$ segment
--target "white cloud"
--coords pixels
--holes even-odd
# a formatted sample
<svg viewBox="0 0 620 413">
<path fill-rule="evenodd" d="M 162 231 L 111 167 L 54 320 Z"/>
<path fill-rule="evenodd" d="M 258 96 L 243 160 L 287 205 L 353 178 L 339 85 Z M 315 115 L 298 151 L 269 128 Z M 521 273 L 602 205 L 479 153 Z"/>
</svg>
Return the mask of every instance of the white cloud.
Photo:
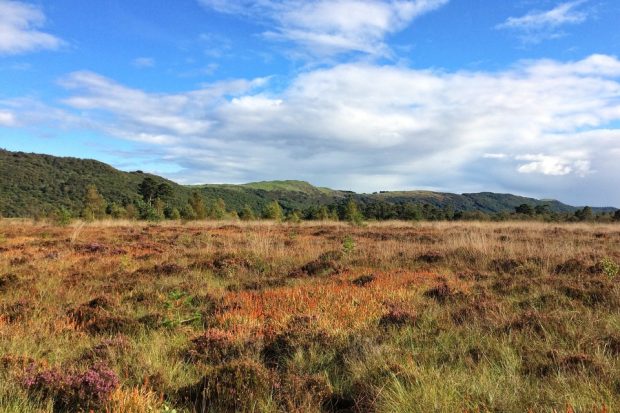
<svg viewBox="0 0 620 413">
<path fill-rule="evenodd" d="M 566 25 L 575 25 L 585 22 L 589 17 L 588 13 L 580 8 L 588 0 L 579 0 L 575 1 L 561 3 L 551 10 L 543 11 L 538 10 L 532 11 L 525 15 L 520 17 L 510 17 L 504 22 L 496 27 L 499 29 L 510 29 L 522 32 L 522 40 L 529 42 L 538 42 L 545 39 L 561 37 L 564 33 L 558 30 L 559 28 Z"/>
<path fill-rule="evenodd" d="M 389 55 L 389 48 L 383 41 L 387 35 L 401 30 L 411 23 L 415 18 L 445 5 L 450 0 L 393 0 L 387 1 L 373 0 L 269 0 L 231 2 L 219 0 L 198 0 L 204 5 L 220 12 L 238 14 L 260 19 L 274 28 L 263 33 L 269 38 L 292 41 L 303 46 L 311 53 L 321 55 L 332 55 L 349 52 L 360 52 L 375 55 Z"/>
<path fill-rule="evenodd" d="M 22 124 L 49 123 L 51 116 L 67 128 L 94 129 L 111 136 L 137 142 L 142 152 L 179 166 L 180 172 L 166 175 L 185 183 L 224 182 L 243 182 L 267 179 L 304 179 L 320 185 L 363 191 L 420 188 L 467 192 L 489 190 L 559 198 L 566 201 L 611 204 L 620 205 L 620 193 L 608 189 L 620 174 L 620 129 L 615 126 L 620 122 L 620 61 L 614 57 L 595 55 L 576 62 L 538 61 L 524 62 L 501 72 L 449 72 L 359 63 L 343 64 L 331 68 L 311 70 L 297 76 L 287 87 L 274 92 L 269 79 L 239 80 L 208 84 L 199 89 L 176 93 L 150 93 L 123 85 L 92 72 L 75 72 L 60 82 L 70 94 L 64 101 L 69 110 L 34 105 L 32 101 L 0 101 L 0 113 L 11 112 Z"/>
<path fill-rule="evenodd" d="M 83 71 L 73 73 L 60 82 L 66 89 L 78 89 L 86 94 L 72 97 L 65 100 L 66 104 L 80 110 L 87 111 L 95 110 L 105 115 L 99 118 L 107 132 L 129 139 L 154 143 L 174 143 L 184 136 L 200 136 L 208 133 L 214 121 L 203 116 L 226 96 L 237 95 L 262 84 L 265 80 L 259 79 L 250 82 L 242 80 L 216 83 L 202 89 L 180 94 L 152 94 L 126 87 L 95 73 Z M 115 117 L 108 125 L 106 115 Z"/>
<path fill-rule="evenodd" d="M 490 159 L 505 159 L 509 156 L 507 154 L 501 153 L 485 153 L 484 155 L 483 153 L 483 158 Z"/>
<path fill-rule="evenodd" d="M 17 125 L 17 122 L 15 116 L 12 112 L 8 111 L 0 110 L 0 126 L 8 127 L 12 127 Z"/>
<path fill-rule="evenodd" d="M 539 154 L 535 155 L 528 154 L 524 155 L 518 156 L 515 158 L 520 161 L 525 161 L 529 162 L 519 166 L 517 170 L 521 173 L 539 173 L 544 175 L 561 176 L 575 173 L 580 176 L 583 176 L 590 173 L 590 161 L 579 159 L 575 160 L 563 158 L 559 156 L 551 156 Z"/>
<path fill-rule="evenodd" d="M 133 66 L 139 68 L 150 68 L 155 66 L 155 61 L 153 58 L 145 57 L 140 57 L 133 60 L 132 63 Z"/>
<path fill-rule="evenodd" d="M 0 54 L 18 54 L 36 50 L 47 49 L 57 49 L 65 43 L 62 40 L 50 34 L 40 31 L 39 28 L 44 25 L 46 19 L 44 13 L 37 6 L 22 2 L 10 0 L 0 0 Z"/>
</svg>

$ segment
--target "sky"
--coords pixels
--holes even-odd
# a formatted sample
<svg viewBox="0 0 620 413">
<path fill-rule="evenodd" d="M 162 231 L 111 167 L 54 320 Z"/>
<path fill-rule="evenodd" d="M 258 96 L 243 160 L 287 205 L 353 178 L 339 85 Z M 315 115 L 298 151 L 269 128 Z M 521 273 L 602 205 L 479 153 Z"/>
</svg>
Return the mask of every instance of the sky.
<svg viewBox="0 0 620 413">
<path fill-rule="evenodd" d="M 280 179 L 301 179 L 320 186 L 364 192 L 422 189 L 457 193 L 491 191 L 560 200 L 575 205 L 620 206 L 620 2 L 616 0 L 235 0 L 99 0 L 0 0 L 0 149 L 97 159 L 121 169 L 150 171 L 184 184 L 247 182 Z"/>
</svg>

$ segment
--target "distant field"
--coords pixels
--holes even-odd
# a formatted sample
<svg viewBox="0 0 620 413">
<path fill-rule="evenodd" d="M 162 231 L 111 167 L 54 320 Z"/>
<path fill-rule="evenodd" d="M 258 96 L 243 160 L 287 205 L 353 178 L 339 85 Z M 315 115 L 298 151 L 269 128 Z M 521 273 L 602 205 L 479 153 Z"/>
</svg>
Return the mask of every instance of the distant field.
<svg viewBox="0 0 620 413">
<path fill-rule="evenodd" d="M 568 412 L 620 412 L 620 225 L 516 223 L 411 223 L 391 222 L 358 227 L 334 223 L 273 224 L 269 223 L 157 223 L 107 222 L 65 227 L 5 219 L 0 221 L 0 412 L 70 411 L 125 412 L 395 412 Z"/>
</svg>

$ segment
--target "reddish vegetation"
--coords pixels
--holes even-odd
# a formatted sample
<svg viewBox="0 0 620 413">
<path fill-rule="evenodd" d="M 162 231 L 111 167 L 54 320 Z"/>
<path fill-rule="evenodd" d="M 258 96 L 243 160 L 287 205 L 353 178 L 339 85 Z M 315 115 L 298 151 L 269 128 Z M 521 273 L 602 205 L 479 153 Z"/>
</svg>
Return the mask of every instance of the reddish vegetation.
<svg viewBox="0 0 620 413">
<path fill-rule="evenodd" d="M 620 283 L 607 273 L 602 262 L 620 262 L 620 230 L 614 226 L 560 226 L 537 224 L 375 224 L 363 228 L 329 223 L 296 225 L 191 223 L 186 225 L 100 224 L 59 228 L 42 223 L 29 224 L 2 221 L 0 259 L 0 409 L 26 411 L 118 411 L 138 413 L 176 409 L 183 411 L 348 412 L 433 411 L 512 411 L 562 411 L 569 405 L 580 411 L 620 408 L 618 311 L 620 307 Z"/>
</svg>

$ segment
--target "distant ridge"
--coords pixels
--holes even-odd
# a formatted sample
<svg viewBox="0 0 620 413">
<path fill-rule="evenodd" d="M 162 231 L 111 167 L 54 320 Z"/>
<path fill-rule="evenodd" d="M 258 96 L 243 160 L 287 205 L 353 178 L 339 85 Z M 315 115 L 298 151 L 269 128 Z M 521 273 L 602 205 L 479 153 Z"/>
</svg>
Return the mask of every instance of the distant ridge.
<svg viewBox="0 0 620 413">
<path fill-rule="evenodd" d="M 94 184 L 107 201 L 126 205 L 139 199 L 137 187 L 146 176 L 171 185 L 172 193 L 168 203 L 179 208 L 186 204 L 192 192 L 197 191 L 208 200 L 223 199 L 229 209 L 240 211 L 246 205 L 259 212 L 271 201 L 278 200 L 285 210 L 303 209 L 324 205 L 332 205 L 350 197 L 363 204 L 382 202 L 393 204 L 426 204 L 439 208 L 449 208 L 455 211 L 480 211 L 486 213 L 513 212 L 516 206 L 523 204 L 538 205 L 548 205 L 550 210 L 556 212 L 573 212 L 579 208 L 554 200 L 539 200 L 511 194 L 501 194 L 489 192 L 457 194 L 426 191 L 386 191 L 370 194 L 358 194 L 348 191 L 317 187 L 305 181 L 293 180 L 265 181 L 237 185 L 227 184 L 181 185 L 167 179 L 140 171 L 126 172 L 118 170 L 102 162 L 93 160 L 0 150 L 0 215 L 7 217 L 26 217 L 47 212 L 61 207 L 80 212 L 87 185 Z M 608 212 L 617 210 L 610 207 L 592 209 L 596 212 Z"/>
</svg>

